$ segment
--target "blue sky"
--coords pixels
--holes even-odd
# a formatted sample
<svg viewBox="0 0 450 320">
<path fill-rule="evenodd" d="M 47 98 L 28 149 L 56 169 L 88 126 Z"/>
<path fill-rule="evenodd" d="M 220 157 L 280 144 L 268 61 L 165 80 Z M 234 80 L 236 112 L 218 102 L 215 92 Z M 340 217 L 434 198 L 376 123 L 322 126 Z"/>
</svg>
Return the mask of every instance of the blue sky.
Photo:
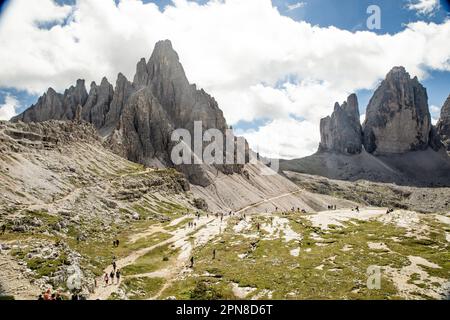
<svg viewBox="0 0 450 320">
<path fill-rule="evenodd" d="M 428 12 L 421 10 L 419 6 L 414 10 L 407 7 L 425 0 L 276 0 L 272 0 L 272 5 L 277 8 L 281 15 L 299 22 L 303 21 L 315 26 L 323 28 L 333 27 L 354 33 L 358 31 L 368 31 L 366 22 L 369 15 L 366 11 L 369 6 L 375 4 L 381 9 L 381 28 L 377 30 L 369 30 L 379 35 L 395 35 L 405 30 L 407 24 L 420 21 L 428 23 L 444 24 L 449 17 L 448 1 L 440 1 L 440 6 Z M 193 78 L 218 98 L 230 123 L 240 132 L 256 131 L 270 124 L 274 117 L 273 108 L 277 109 L 276 102 L 272 104 L 272 110 L 262 106 L 258 114 L 253 117 L 248 114 L 239 118 L 227 104 L 227 99 L 234 100 L 238 97 L 248 98 L 255 103 L 265 104 L 268 97 L 273 90 L 283 91 L 284 95 L 292 99 L 295 93 L 290 92 L 290 82 L 294 85 L 296 80 L 305 80 L 306 75 L 302 73 L 303 79 L 294 77 L 286 82 L 282 82 L 291 76 L 286 74 L 280 79 L 271 84 L 272 77 L 266 78 L 263 72 L 255 72 L 252 81 L 244 84 L 249 85 L 242 90 L 252 90 L 262 95 L 261 101 L 253 97 L 245 97 L 243 92 L 239 96 L 224 91 L 230 86 L 225 79 L 222 88 L 220 82 L 220 77 L 213 77 L 213 84 L 208 81 L 209 77 L 203 72 L 198 72 L 194 62 L 189 58 L 189 48 L 181 47 L 182 41 L 177 41 L 177 49 L 184 59 L 183 63 L 187 69 L 188 77 Z M 434 106 L 431 111 L 434 118 L 438 117 L 439 109 L 450 92 L 450 71 L 437 71 L 425 66 L 423 70 L 427 75 L 422 81 L 428 92 L 430 106 Z M 25 80 L 15 81 L 21 85 L 7 85 L 9 81 L 1 81 L 0 88 L 0 107 L 6 103 L 7 97 L 12 97 L 17 101 L 16 112 L 21 112 L 35 102 L 42 92 L 36 89 L 41 87 L 32 86 L 28 87 Z M 376 86 L 358 85 L 349 86 L 348 90 L 352 88 L 364 87 L 364 89 L 355 89 L 360 102 L 360 110 L 363 115 L 366 106 Z M 99 75 L 95 73 L 95 78 L 89 78 L 89 72 L 80 67 L 79 76 L 75 68 L 62 72 L 72 74 L 71 84 L 79 77 L 87 78 L 87 87 L 90 80 L 98 80 Z M 300 112 L 295 114 L 295 110 L 290 110 L 285 112 L 291 120 L 302 121 L 308 118 L 308 111 L 305 116 Z M 172 4 L 172 0 L 144 0 L 145 3 L 154 2 L 162 12 L 165 7 Z M 67 77 L 61 77 L 62 81 L 49 78 L 48 85 L 57 84 L 67 81 Z M 56 0 L 60 4 L 74 4 L 76 0 Z M 57 25 L 57 20 L 43 26 L 49 27 Z M 341 86 L 338 91 L 335 87 L 337 94 L 347 90 Z M 310 116 L 309 120 L 316 122 L 317 115 Z M 129 64 L 135 64 L 134 57 L 129 57 Z M 195 1 L 201 5 L 208 2 L 207 0 Z M 99 52 L 88 52 L 87 55 L 95 56 Z M 343 101 L 342 95 L 338 94 L 337 100 Z M 110 73 L 121 71 L 126 72 L 127 70 L 114 70 Z M 1 13 L 0 23 L 5 14 Z M 327 108 L 332 109 L 332 102 Z M 326 57 L 331 61 L 334 57 Z M 49 0 L 38 0 L 33 2 L 45 1 Z M 150 50 L 146 48 L 143 54 Z M 236 87 L 241 82 L 236 81 Z M 266 116 L 264 110 L 269 110 Z M 301 95 L 296 98 L 302 100 Z M 119 59 L 114 57 L 113 62 Z M 110 76 L 112 82 L 116 81 Z M 260 73 L 262 78 L 257 78 Z M 299 59 L 299 64 L 303 62 Z"/>
</svg>

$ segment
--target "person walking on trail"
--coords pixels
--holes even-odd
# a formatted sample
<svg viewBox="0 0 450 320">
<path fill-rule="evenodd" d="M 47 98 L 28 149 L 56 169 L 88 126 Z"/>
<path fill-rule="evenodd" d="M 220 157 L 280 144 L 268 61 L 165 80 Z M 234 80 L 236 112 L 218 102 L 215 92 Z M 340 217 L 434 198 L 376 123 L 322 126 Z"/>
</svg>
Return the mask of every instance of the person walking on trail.
<svg viewBox="0 0 450 320">
<path fill-rule="evenodd" d="M 356 212 L 360 213 L 358 212 L 360 212 L 359 207 L 358 205 L 356 208 Z"/>
<path fill-rule="evenodd" d="M 113 270 L 115 273 L 117 266 L 116 261 L 113 261 L 112 264 Z"/>
<path fill-rule="evenodd" d="M 108 286 L 109 282 L 109 277 L 107 273 L 106 272 L 104 276 L 105 286 Z"/>
<path fill-rule="evenodd" d="M 115 273 L 116 272 L 112 271 L 110 272 L 111 284 L 114 284 Z"/>
<path fill-rule="evenodd" d="M 117 284 L 121 283 L 120 282 L 121 272 L 119 268 L 116 272 Z"/>
<path fill-rule="evenodd" d="M 190 264 L 191 262 L 190 267 L 191 268 L 195 267 L 194 266 L 194 257 L 192 256 L 190 260 Z"/>
</svg>

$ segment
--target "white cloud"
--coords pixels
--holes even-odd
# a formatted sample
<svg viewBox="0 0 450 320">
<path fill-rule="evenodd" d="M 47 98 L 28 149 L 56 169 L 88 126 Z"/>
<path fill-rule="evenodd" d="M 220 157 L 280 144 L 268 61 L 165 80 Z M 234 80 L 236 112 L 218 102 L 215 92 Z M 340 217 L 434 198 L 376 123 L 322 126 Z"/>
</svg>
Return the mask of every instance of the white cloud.
<svg viewBox="0 0 450 320">
<path fill-rule="evenodd" d="M 306 6 L 306 3 L 304 2 L 296 2 L 298 3 L 291 4 L 287 4 L 287 11 L 292 11 L 302 8 Z"/>
<path fill-rule="evenodd" d="M 320 138 L 319 129 L 319 124 L 306 121 L 298 121 L 290 118 L 274 120 L 256 130 L 250 130 L 242 132 L 236 134 L 245 136 L 254 151 L 271 158 L 278 158 L 291 159 L 297 157 L 302 157 L 310 155 L 316 151 L 318 147 L 317 142 Z"/>
<path fill-rule="evenodd" d="M 16 109 L 19 105 L 18 100 L 14 97 L 10 95 L 6 95 L 4 104 L 0 104 L 0 120 L 9 120 L 13 117 L 17 115 L 16 113 Z"/>
<path fill-rule="evenodd" d="M 407 8 L 410 10 L 416 11 L 418 14 L 423 15 L 429 16 L 434 14 L 440 7 L 439 0 L 410 0 L 408 4 L 407 3 Z"/>
<path fill-rule="evenodd" d="M 9 5 L 0 22 L 0 85 L 41 93 L 51 86 L 58 90 L 63 90 L 80 78 L 99 81 L 105 74 L 112 83 L 120 71 L 132 80 L 137 62 L 141 57 L 149 57 L 156 40 L 171 39 L 190 80 L 206 90 L 216 98 L 230 125 L 242 120 L 250 121 L 263 117 L 272 119 L 275 124 L 298 122 L 297 126 L 318 128 L 320 118 L 331 113 L 335 101 L 343 102 L 347 95 L 359 89 L 373 89 L 394 65 L 403 65 L 413 75 L 423 79 L 429 69 L 450 71 L 450 20 L 440 24 L 418 22 L 409 24 L 405 30 L 394 35 L 379 35 L 366 31 L 353 33 L 333 27 L 323 28 L 282 16 L 269 0 L 212 0 L 203 5 L 183 0 L 176 0 L 162 12 L 152 3 L 145 4 L 138 0 L 121 0 L 116 7 L 114 0 L 78 0 L 74 7 L 59 7 L 51 0 L 15 0 Z M 250 140 L 256 141 L 255 135 L 262 135 L 268 130 L 280 129 L 288 140 L 291 132 L 283 131 L 281 126 L 272 125 L 245 135 Z M 290 146 L 285 153 L 299 156 L 312 151 L 298 138 L 296 153 Z M 50 29 L 38 29 L 36 22 L 67 21 Z M 313 134 L 317 149 L 319 132 Z M 291 119 L 291 114 L 304 122 Z"/>
<path fill-rule="evenodd" d="M 366 117 L 366 114 L 362 114 L 361 116 L 360 114 L 360 120 L 361 126 L 364 122 Z"/>
<path fill-rule="evenodd" d="M 441 108 L 437 106 L 433 105 L 429 105 L 431 106 L 429 107 L 432 120 L 432 124 L 435 125 L 436 125 L 439 120 L 440 116 Z"/>
</svg>

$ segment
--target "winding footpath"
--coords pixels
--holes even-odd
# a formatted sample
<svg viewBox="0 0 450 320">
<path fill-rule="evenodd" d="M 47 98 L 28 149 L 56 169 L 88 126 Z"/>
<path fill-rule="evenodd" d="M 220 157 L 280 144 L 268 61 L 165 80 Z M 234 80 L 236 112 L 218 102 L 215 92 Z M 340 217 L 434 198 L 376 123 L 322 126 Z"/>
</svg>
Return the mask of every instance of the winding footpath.
<svg viewBox="0 0 450 320">
<path fill-rule="evenodd" d="M 172 237 L 159 243 L 133 252 L 129 255 L 116 261 L 117 268 L 121 269 L 136 262 L 136 260 L 155 249 L 170 244 L 176 249 L 181 250 L 177 258 L 169 267 L 149 273 L 127 276 L 123 278 L 139 278 L 146 277 L 153 278 L 157 277 L 167 279 L 159 292 L 149 299 L 158 299 L 163 292 L 167 288 L 182 274 L 191 271 L 188 266 L 189 261 L 193 249 L 207 243 L 213 239 L 225 229 L 228 220 L 231 216 L 225 216 L 221 219 L 211 215 L 208 217 L 203 216 L 198 219 L 191 215 L 173 220 L 169 227 L 176 226 L 184 220 L 190 218 L 194 218 L 197 225 L 195 229 L 186 227 L 181 227 L 174 231 L 168 231 L 158 226 L 152 226 L 147 230 L 132 237 L 130 242 L 135 242 L 140 239 L 162 231 L 172 234 Z M 90 300 L 105 300 L 118 291 L 120 283 L 105 285 L 103 277 L 104 273 L 109 274 L 112 270 L 112 264 L 104 269 L 103 276 L 96 278 L 98 285 L 94 292 L 89 297 Z M 302 192 L 303 190 L 300 189 L 295 191 L 273 197 L 245 207 L 235 212 L 235 214 L 239 214 L 268 202 Z"/>
</svg>

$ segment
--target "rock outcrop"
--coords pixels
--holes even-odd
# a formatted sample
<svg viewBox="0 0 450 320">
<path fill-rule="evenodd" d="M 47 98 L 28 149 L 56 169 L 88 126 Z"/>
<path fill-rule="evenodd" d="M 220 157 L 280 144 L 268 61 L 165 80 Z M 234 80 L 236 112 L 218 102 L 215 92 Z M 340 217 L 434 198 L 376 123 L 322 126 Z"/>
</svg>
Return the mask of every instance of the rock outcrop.
<svg viewBox="0 0 450 320">
<path fill-rule="evenodd" d="M 12 121 L 35 122 L 40 122 L 53 119 L 58 120 L 70 120 L 74 119 L 78 105 L 84 105 L 88 99 L 88 95 L 86 91 L 84 80 L 78 80 L 76 86 L 72 86 L 62 94 L 57 93 L 54 89 L 50 88 L 48 90 L 43 96 L 39 98 L 37 103 L 33 105 L 23 113 L 13 118 Z"/>
<path fill-rule="evenodd" d="M 436 127 L 437 134 L 439 135 L 442 141 L 445 146 L 447 151 L 450 151 L 450 96 L 449 96 L 444 104 L 444 105 L 441 110 L 441 115 Z"/>
<path fill-rule="evenodd" d="M 110 105 L 113 98 L 114 92 L 113 87 L 106 78 L 103 78 L 99 87 L 94 81 L 91 85 L 91 87 L 87 101 L 85 105 L 83 105 L 82 112 L 82 116 L 84 120 L 91 123 L 98 129 L 102 128 L 105 124 L 106 116 L 109 111 Z"/>
<path fill-rule="evenodd" d="M 334 179 L 355 181 L 362 180 L 421 186 L 450 186 L 450 158 L 444 150 L 444 145 L 449 149 L 450 141 L 450 96 L 442 109 L 441 119 L 435 128 L 431 123 L 427 93 L 416 77 L 412 79 L 403 67 L 395 67 L 388 74 L 386 78 L 377 89 L 370 101 L 366 111 L 366 118 L 361 131 L 356 96 L 352 95 L 342 106 L 336 104 L 332 116 L 321 120 L 321 142 L 317 153 L 306 158 L 280 161 L 281 171 L 290 171 L 323 176 Z"/>
<path fill-rule="evenodd" d="M 143 58 L 138 62 L 133 82 L 128 81 L 124 75 L 118 74 L 115 89 L 104 77 L 99 85 L 92 83 L 89 94 L 87 94 L 83 79 L 78 81 L 76 87 L 70 87 L 63 96 L 51 89 L 34 105 L 22 114 L 12 119 L 12 121 L 39 122 L 50 120 L 79 120 L 79 106 L 81 106 L 81 118 L 85 121 L 91 123 L 114 151 L 130 160 L 147 165 L 164 166 L 174 166 L 170 158 L 172 146 L 171 135 L 174 129 L 186 129 L 194 138 L 194 122 L 201 121 L 203 130 L 216 129 L 223 133 L 228 127 L 222 112 L 214 98 L 188 81 L 178 55 L 174 50 L 170 41 L 166 40 L 158 42 L 148 62 Z M 229 174 L 242 172 L 242 165 L 220 165 L 214 166 L 197 165 L 180 166 L 176 168 L 185 173 L 192 183 L 207 187 L 211 182 L 204 170 L 220 171 Z M 193 151 L 193 141 L 190 147 Z M 227 150 L 224 150 L 224 158 Z"/>
<path fill-rule="evenodd" d="M 360 119 L 357 96 L 353 94 L 348 97 L 347 101 L 342 104 L 342 106 L 337 103 L 336 102 L 333 114 L 329 117 L 322 119 L 320 124 L 321 140 L 319 151 L 327 151 L 348 154 L 357 154 L 361 152 L 362 148 L 362 130 L 360 122 Z"/>
<path fill-rule="evenodd" d="M 364 139 L 364 146 L 367 152 L 375 154 L 402 154 L 411 151 L 424 150 L 429 147 L 431 128 L 431 118 L 428 106 L 428 98 L 426 90 L 419 82 L 416 76 L 412 79 L 403 67 L 395 67 L 388 74 L 386 78 L 377 89 L 370 101 L 366 111 L 366 120 L 363 125 Z"/>
</svg>

